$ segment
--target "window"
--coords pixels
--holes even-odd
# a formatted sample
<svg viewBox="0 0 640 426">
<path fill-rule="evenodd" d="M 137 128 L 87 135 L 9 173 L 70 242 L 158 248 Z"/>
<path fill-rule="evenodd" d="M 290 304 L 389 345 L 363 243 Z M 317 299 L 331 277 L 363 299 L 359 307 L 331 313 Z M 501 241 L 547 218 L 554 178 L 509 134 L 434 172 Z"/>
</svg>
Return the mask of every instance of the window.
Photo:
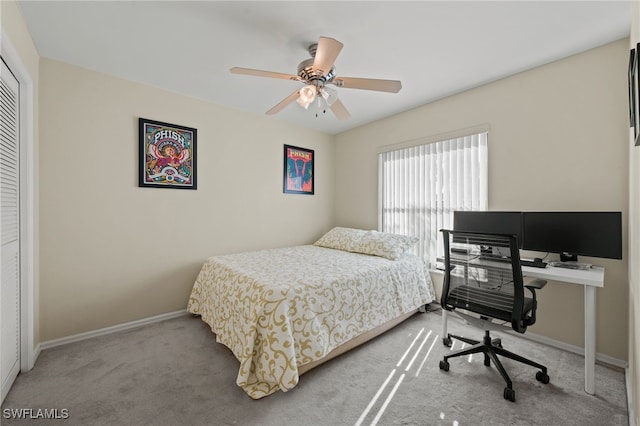
<svg viewBox="0 0 640 426">
<path fill-rule="evenodd" d="M 440 229 L 452 227 L 453 210 L 486 210 L 488 202 L 487 191 L 487 142 L 488 132 L 476 134 L 387 152 L 379 153 L 379 229 L 383 231 L 412 236 L 420 238 L 415 252 L 423 258 L 429 267 L 435 267 L 436 257 L 443 255 Z"/>
</svg>

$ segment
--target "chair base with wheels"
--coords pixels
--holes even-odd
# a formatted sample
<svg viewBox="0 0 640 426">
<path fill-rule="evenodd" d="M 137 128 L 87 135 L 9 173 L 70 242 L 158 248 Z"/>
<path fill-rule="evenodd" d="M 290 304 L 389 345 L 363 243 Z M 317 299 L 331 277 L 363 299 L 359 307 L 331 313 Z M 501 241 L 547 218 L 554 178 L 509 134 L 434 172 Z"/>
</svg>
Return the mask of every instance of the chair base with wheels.
<svg viewBox="0 0 640 426">
<path fill-rule="evenodd" d="M 540 383 L 548 384 L 550 379 L 547 373 L 547 368 L 543 365 L 523 357 L 507 350 L 502 347 L 501 338 L 492 339 L 490 335 L 489 330 L 485 330 L 485 335 L 482 342 L 455 335 L 449 334 L 443 340 L 446 346 L 451 346 L 452 338 L 472 345 L 445 356 L 439 364 L 439 368 L 445 371 L 449 371 L 449 359 L 477 353 L 484 353 L 484 366 L 491 366 L 491 360 L 498 370 L 506 383 L 503 394 L 504 398 L 515 403 L 515 392 L 512 386 L 512 382 L 497 355 L 503 356 L 508 358 L 540 369 L 536 374 L 536 378 Z"/>
</svg>

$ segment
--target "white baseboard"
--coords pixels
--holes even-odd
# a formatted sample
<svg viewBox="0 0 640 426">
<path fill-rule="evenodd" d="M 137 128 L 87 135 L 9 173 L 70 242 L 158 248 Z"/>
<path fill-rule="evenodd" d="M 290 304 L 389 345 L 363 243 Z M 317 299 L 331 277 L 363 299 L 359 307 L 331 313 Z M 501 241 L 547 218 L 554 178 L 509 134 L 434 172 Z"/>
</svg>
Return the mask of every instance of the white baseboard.
<svg viewBox="0 0 640 426">
<path fill-rule="evenodd" d="M 39 355 L 40 351 L 58 346 L 91 338 L 131 329 L 150 324 L 182 316 L 187 314 L 187 309 L 163 314 L 117 325 L 77 334 L 44 342 L 38 345 L 35 358 Z"/>
<path fill-rule="evenodd" d="M 541 343 L 583 356 L 584 358 L 584 348 L 553 339 L 533 333 L 529 332 L 522 334 L 518 334 L 518 336 L 527 339 Z M 627 362 L 604 354 L 596 353 L 596 360 L 606 364 L 625 369 L 629 366 Z"/>
<path fill-rule="evenodd" d="M 544 336 L 535 334 L 528 331 L 522 334 L 514 332 L 511 330 L 503 330 L 506 332 L 518 337 L 545 344 L 549 346 L 564 350 L 584 357 L 585 354 L 584 347 L 577 346 L 570 344 Z M 600 353 L 596 353 L 596 360 L 606 364 L 624 369 L 628 369 L 628 362 L 623 360 L 619 359 Z M 463 321 L 452 314 L 447 318 Z"/>
<path fill-rule="evenodd" d="M 626 395 L 627 393 L 627 404 L 628 410 L 629 426 L 636 426 L 634 407 L 631 388 L 632 379 L 630 373 L 629 368 L 626 368 L 625 371 Z"/>
</svg>

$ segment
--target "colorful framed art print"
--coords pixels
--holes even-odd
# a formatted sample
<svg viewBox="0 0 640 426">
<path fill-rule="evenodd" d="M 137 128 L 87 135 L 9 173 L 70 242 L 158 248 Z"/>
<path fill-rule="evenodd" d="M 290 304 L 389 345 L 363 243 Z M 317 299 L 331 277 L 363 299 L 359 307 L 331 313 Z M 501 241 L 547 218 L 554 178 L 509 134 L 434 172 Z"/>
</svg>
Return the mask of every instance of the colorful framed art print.
<svg viewBox="0 0 640 426">
<path fill-rule="evenodd" d="M 148 187 L 184 189 L 197 189 L 196 177 L 197 143 L 197 129 L 143 118 L 139 118 L 139 187 Z"/>
<path fill-rule="evenodd" d="M 288 145 L 284 145 L 284 175 L 283 177 L 284 189 L 283 193 L 304 194 L 314 195 L 314 151 L 312 150 Z"/>
</svg>

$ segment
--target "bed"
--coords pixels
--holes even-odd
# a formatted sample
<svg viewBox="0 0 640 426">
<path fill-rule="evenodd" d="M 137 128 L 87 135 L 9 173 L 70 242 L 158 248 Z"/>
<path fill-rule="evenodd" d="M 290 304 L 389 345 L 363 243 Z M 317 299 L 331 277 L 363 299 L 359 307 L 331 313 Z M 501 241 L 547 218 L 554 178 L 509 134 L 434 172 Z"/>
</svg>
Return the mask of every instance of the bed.
<svg viewBox="0 0 640 426">
<path fill-rule="evenodd" d="M 207 259 L 199 273 L 188 301 L 188 311 L 201 317 L 210 327 L 219 342 L 228 347 L 240 362 L 236 383 L 253 399 L 262 398 L 279 390 L 286 391 L 296 387 L 300 375 L 314 367 L 368 340 L 398 324 L 435 299 L 435 292 L 422 260 L 409 252 L 416 239 L 399 235 L 337 227 L 330 231 L 314 244 L 216 256 Z"/>
</svg>

